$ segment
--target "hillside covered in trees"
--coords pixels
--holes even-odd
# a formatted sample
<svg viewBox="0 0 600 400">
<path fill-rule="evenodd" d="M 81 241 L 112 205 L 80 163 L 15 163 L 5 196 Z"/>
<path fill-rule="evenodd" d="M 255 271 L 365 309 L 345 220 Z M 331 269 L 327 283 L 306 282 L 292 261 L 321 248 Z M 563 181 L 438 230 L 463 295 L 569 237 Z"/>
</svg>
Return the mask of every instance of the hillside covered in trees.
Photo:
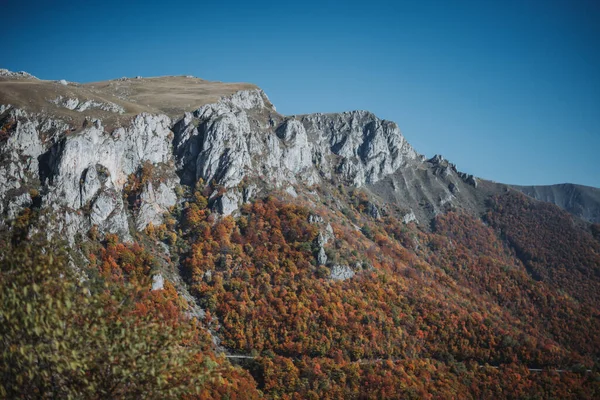
<svg viewBox="0 0 600 400">
<path fill-rule="evenodd" d="M 4 236 L 2 271 L 2 396 L 14 397 L 30 386 L 29 396 L 127 397 L 150 393 L 162 398 L 381 398 L 467 398 L 596 398 L 600 392 L 598 365 L 600 342 L 599 296 L 600 241 L 563 211 L 510 191 L 492 198 L 483 220 L 456 211 L 437 216 L 429 229 L 403 223 L 391 215 L 374 218 L 367 210 L 368 197 L 362 190 L 341 191 L 330 198 L 348 205 L 337 213 L 328 204 L 314 205 L 277 193 L 244 206 L 238 217 L 220 217 L 209 210 L 201 186 L 173 210 L 163 226 L 150 226 L 131 243 L 123 243 L 113 234 L 99 240 L 92 231 L 76 251 L 90 261 L 81 271 L 67 265 L 78 256 L 61 243 L 25 240 L 23 233 L 35 225 L 40 209 L 25 210 Z M 179 266 L 193 300 L 205 311 L 201 316 L 193 314 L 190 299 L 182 298 L 168 277 L 161 290 L 149 290 L 158 269 L 176 271 Z M 335 267 L 353 271 L 345 280 L 333 277 Z M 328 263 L 318 263 L 324 233 L 329 236 L 323 245 Z M 160 246 L 168 246 L 170 258 L 160 257 Z M 226 355 L 245 356 L 239 363 Z M 221 340 L 216 348 L 212 337 Z"/>
<path fill-rule="evenodd" d="M 600 226 L 581 220 L 551 204 L 542 203 L 506 186 L 466 174 L 439 155 L 429 159 L 417 153 L 401 134 L 397 125 L 365 111 L 287 116 L 278 113 L 263 91 L 252 85 L 211 82 L 192 77 L 127 78 L 86 84 L 40 80 L 28 74 L 0 70 L 0 398 L 367 399 L 503 399 L 600 399 Z"/>
</svg>

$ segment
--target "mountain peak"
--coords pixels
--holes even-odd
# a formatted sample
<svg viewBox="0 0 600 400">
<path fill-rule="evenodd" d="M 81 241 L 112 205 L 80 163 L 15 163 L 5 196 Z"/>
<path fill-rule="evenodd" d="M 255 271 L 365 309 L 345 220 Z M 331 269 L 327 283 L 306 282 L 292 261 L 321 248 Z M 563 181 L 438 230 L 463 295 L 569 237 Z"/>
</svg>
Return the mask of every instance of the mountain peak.
<svg viewBox="0 0 600 400">
<path fill-rule="evenodd" d="M 211 207 L 225 215 L 237 212 L 243 203 L 275 189 L 281 189 L 293 196 L 312 193 L 315 187 L 333 187 L 345 185 L 370 191 L 376 205 L 397 204 L 402 218 L 425 223 L 438 214 L 455 208 L 477 214 L 483 210 L 486 198 L 504 188 L 461 172 L 439 154 L 427 160 L 413 149 L 401 133 L 396 123 L 380 119 L 371 112 L 362 110 L 287 116 L 279 114 L 262 89 L 250 84 L 211 82 L 190 76 L 138 77 L 83 84 L 30 79 L 27 73 L 6 73 L 0 84 L 0 121 L 4 128 L 0 151 L 4 160 L 0 166 L 0 212 L 12 218 L 32 201 L 24 195 L 30 188 L 40 193 L 43 205 L 60 210 L 63 216 L 55 228 L 71 239 L 95 225 L 103 231 L 130 237 L 130 211 L 122 199 L 131 176 L 149 171 L 148 164 L 154 172 L 138 195 L 141 206 L 135 208 L 132 229 L 142 229 L 150 223 L 160 224 L 163 212 L 174 204 L 178 185 L 193 187 L 201 180 L 213 188 L 208 196 Z"/>
</svg>

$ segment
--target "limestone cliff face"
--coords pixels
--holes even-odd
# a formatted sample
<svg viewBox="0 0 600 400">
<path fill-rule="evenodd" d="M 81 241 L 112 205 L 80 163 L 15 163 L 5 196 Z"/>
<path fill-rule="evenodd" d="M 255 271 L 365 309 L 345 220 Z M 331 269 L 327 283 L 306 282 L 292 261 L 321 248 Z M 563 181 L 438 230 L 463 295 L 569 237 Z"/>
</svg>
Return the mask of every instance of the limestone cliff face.
<svg viewBox="0 0 600 400">
<path fill-rule="evenodd" d="M 316 159 L 322 167 L 324 175 L 330 178 L 332 174 L 338 174 L 345 181 L 355 186 L 361 186 L 367 183 L 373 184 L 410 162 L 418 159 L 418 155 L 401 134 L 396 124 L 392 122 L 381 120 L 371 113 L 366 111 L 354 111 L 337 114 L 314 114 L 301 117 L 301 121 L 309 135 L 311 142 L 316 144 Z"/>
<path fill-rule="evenodd" d="M 67 129 L 68 125 L 61 121 L 45 116 L 31 115 L 25 111 L 6 105 L 0 105 L 0 113 L 3 123 L 0 140 L 0 176 L 0 212 L 7 210 L 9 219 L 13 219 L 21 208 L 30 204 L 31 200 L 27 191 L 30 186 L 36 186 L 39 182 L 39 158 L 46 148 L 43 142 L 44 137 L 51 139 L 57 137 L 58 133 Z M 1 224 L 4 219 L 0 219 Z"/>
<path fill-rule="evenodd" d="M 216 103 L 207 105 L 192 113 L 188 113 L 174 125 L 177 166 L 184 182 L 194 182 L 201 178 L 206 182 L 213 181 L 228 189 L 227 195 L 221 198 L 221 212 L 228 213 L 236 209 L 238 203 L 248 196 L 239 187 L 244 178 L 260 182 L 267 187 L 283 187 L 289 185 L 311 185 L 334 179 L 357 186 L 376 182 L 407 163 L 419 157 L 401 134 L 394 123 L 380 120 L 371 113 L 360 111 L 337 114 L 319 114 L 296 117 L 285 117 L 277 114 L 262 90 L 252 90 L 239 92 Z"/>
<path fill-rule="evenodd" d="M 357 186 L 376 182 L 408 163 L 420 158 L 406 141 L 394 123 L 379 119 L 369 112 L 359 111 L 336 114 L 318 114 L 295 117 L 285 117 L 277 114 L 261 90 L 238 92 L 238 93 L 215 104 L 206 105 L 193 113 L 188 113 L 175 126 L 175 150 L 178 168 L 182 171 L 184 181 L 192 182 L 201 178 L 205 181 L 214 181 L 229 189 L 240 201 L 244 195 L 234 190 L 245 178 L 256 179 L 271 187 L 280 187 L 292 184 L 314 185 L 324 180 L 334 180 Z M 235 207 L 228 205 L 224 207 L 228 211 Z"/>
<path fill-rule="evenodd" d="M 101 231 L 117 233 L 126 239 L 130 236 L 126 210 L 123 200 L 123 187 L 128 175 L 136 171 L 144 163 L 165 164 L 172 160 L 172 136 L 170 119 L 163 115 L 141 114 L 134 118 L 128 127 L 117 129 L 110 133 L 105 131 L 100 120 L 95 121 L 77 132 L 70 132 L 69 124 L 40 115 L 33 115 L 18 109 L 5 107 L 3 118 L 8 126 L 7 139 L 0 148 L 2 154 L 0 196 L 2 207 L 13 205 L 8 216 L 13 219 L 16 213 L 13 198 L 18 198 L 23 207 L 32 202 L 24 200 L 28 195 L 27 190 L 33 188 L 42 193 L 42 205 L 53 209 L 61 214 L 63 218 L 57 218 L 56 228 L 72 240 L 77 232 L 86 232 L 93 225 L 97 225 Z M 141 229 L 150 222 L 158 222 L 157 213 L 163 214 L 166 208 L 175 204 L 174 186 L 176 182 L 172 178 L 155 189 L 150 184 L 142 194 L 142 203 L 138 217 L 137 229 Z"/>
<path fill-rule="evenodd" d="M 133 231 L 144 229 L 149 223 L 160 224 L 163 213 L 178 202 L 174 191 L 179 184 L 194 185 L 200 178 L 222 189 L 211 196 L 211 205 L 222 214 L 234 213 L 241 204 L 261 192 L 276 188 L 286 190 L 293 195 L 316 184 L 343 184 L 367 187 L 385 200 L 385 191 L 394 185 L 393 175 L 412 176 L 410 187 L 428 183 L 412 171 L 427 170 L 435 174 L 446 196 L 441 202 L 460 202 L 458 181 L 476 186 L 476 179 L 461 174 L 450 164 L 437 160 L 428 162 L 409 145 L 394 122 L 382 120 L 366 111 L 295 116 L 281 116 L 261 89 L 245 89 L 223 96 L 219 100 L 182 113 L 177 118 L 145 112 L 136 114 L 117 127 L 106 128 L 101 114 L 93 114 L 94 107 L 61 107 L 52 112 L 35 112 L 6 104 L 0 106 L 0 118 L 3 128 L 0 146 L 0 211 L 9 219 L 14 218 L 20 209 L 33 203 L 29 190 L 36 189 L 42 204 L 58 216 L 48 225 L 72 240 L 77 233 L 85 233 L 94 225 L 102 232 L 117 233 L 127 240 Z M 147 164 L 160 167 L 161 175 L 144 186 L 139 197 L 141 203 L 133 211 L 128 205 L 123 192 L 127 177 Z M 82 126 L 73 126 L 70 112 L 86 116 Z M 410 198 L 411 204 L 421 201 L 426 197 L 415 195 Z M 34 79 L 22 74 L 9 79 Z M 119 111 L 119 115 L 134 106 L 125 105 Z M 79 88 L 70 84 L 72 92 Z M 74 92 L 70 96 L 85 97 Z M 407 210 L 417 207 L 409 204 Z M 437 171 L 445 168 L 449 173 Z"/>
</svg>

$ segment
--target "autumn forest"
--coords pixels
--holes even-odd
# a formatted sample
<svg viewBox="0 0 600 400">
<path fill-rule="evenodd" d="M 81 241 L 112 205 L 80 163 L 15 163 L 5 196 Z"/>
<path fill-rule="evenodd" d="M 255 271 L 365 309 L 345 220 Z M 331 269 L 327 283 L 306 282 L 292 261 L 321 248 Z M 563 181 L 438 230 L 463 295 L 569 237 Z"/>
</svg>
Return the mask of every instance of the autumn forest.
<svg viewBox="0 0 600 400">
<path fill-rule="evenodd" d="M 438 216 L 427 226 L 404 222 L 392 211 L 372 216 L 368 191 L 340 186 L 321 195 L 321 204 L 277 192 L 244 205 L 237 215 L 224 217 L 210 211 L 208 194 L 215 189 L 201 183 L 181 191 L 181 200 L 158 226 L 150 225 L 127 244 L 115 235 L 102 235 L 92 229 L 75 250 L 56 240 L 30 234 L 45 211 L 32 207 L 22 212 L 1 240 L 7 251 L 1 262 L 0 277 L 2 309 L 0 331 L 5 345 L 0 352 L 0 397 L 19 397 L 23 386 L 31 387 L 31 397 L 134 397 L 148 392 L 159 398 L 220 399 L 327 399 L 438 398 L 591 399 L 600 397 L 600 241 L 598 225 L 583 224 L 555 206 L 538 202 L 510 190 L 489 198 L 486 213 L 478 217 L 456 210 Z M 127 203 L 135 207 L 140 175 L 129 178 Z M 162 290 L 150 290 L 159 271 L 165 280 Z M 335 279 L 333 269 L 352 270 L 346 279 Z"/>
</svg>

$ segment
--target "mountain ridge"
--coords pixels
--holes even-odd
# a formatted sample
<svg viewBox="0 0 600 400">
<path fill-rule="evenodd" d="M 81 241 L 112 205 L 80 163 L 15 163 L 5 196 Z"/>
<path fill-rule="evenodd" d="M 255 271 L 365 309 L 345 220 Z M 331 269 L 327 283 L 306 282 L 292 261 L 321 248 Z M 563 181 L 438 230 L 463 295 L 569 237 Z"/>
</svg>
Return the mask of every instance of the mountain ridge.
<svg viewBox="0 0 600 400">
<path fill-rule="evenodd" d="M 164 112 L 137 102 L 156 89 L 154 102 L 160 105 L 164 85 L 194 78 L 119 79 L 119 88 L 131 88 L 136 102 L 100 95 L 68 82 L 45 82 L 30 104 L 31 85 L 17 82 L 39 82 L 25 73 L 0 79 L 0 88 L 28 87 L 11 105 L 11 91 L 0 91 L 0 302 L 0 317 L 15 323 L 0 325 L 6 351 L 0 352 L 0 390 L 18 395 L 33 386 L 36 394 L 92 390 L 88 377 L 112 393 L 147 393 L 175 382 L 203 398 L 456 398 L 536 398 L 541 393 L 557 398 L 596 398 L 600 391 L 598 373 L 600 333 L 600 225 L 589 224 L 552 204 L 538 201 L 513 188 L 466 174 L 440 155 L 426 158 L 411 147 L 394 122 L 382 120 L 368 111 L 290 116 L 279 114 L 263 91 L 255 87 L 240 89 L 208 83 L 213 91 L 189 108 L 187 94 L 162 106 Z M 159 371 L 159 380 L 122 379 L 129 369 L 121 356 L 146 350 L 147 337 L 127 331 L 136 345 L 87 347 L 86 343 L 120 343 L 124 327 L 144 326 L 150 321 L 153 332 L 181 332 L 161 349 L 182 355 L 186 363 L 165 363 L 160 352 L 150 352 L 146 372 Z M 64 343 L 65 352 L 46 351 L 47 333 Z M 61 292 L 75 307 L 60 307 L 52 296 Z M 214 374 L 218 379 L 189 381 L 196 374 Z M 107 333 L 100 338 L 84 326 L 96 327 Z M 26 386 L 20 373 L 23 365 L 29 365 Z M 243 368 L 233 366 L 226 355 L 234 355 Z M 58 307 L 37 306 L 39 300 Z M 205 83 L 196 79 L 195 90 Z"/>
<path fill-rule="evenodd" d="M 436 181 L 443 181 L 425 201 L 437 203 L 422 210 L 407 206 L 407 216 L 416 214 L 423 220 L 430 218 L 446 204 L 459 205 L 459 186 L 466 182 L 475 187 L 477 178 L 457 172 L 455 167 L 439 158 L 433 166 L 411 148 L 393 122 L 381 120 L 368 111 L 284 116 L 278 113 L 263 91 L 251 85 L 229 84 L 213 83 L 186 77 L 134 78 L 82 85 L 66 82 L 41 81 L 28 75 L 5 73 L 0 81 L 3 123 L 8 139 L 4 146 L 4 189 L 0 196 L 4 208 L 8 207 L 7 194 L 12 190 L 21 196 L 9 214 L 16 215 L 19 202 L 29 203 L 18 181 L 40 183 L 43 188 L 40 192 L 45 204 L 63 207 L 72 227 L 66 234 L 72 240 L 76 232 L 82 233 L 94 225 L 129 238 L 124 206 L 116 194 L 122 191 L 128 176 L 139 170 L 145 162 L 164 165 L 162 180 L 146 187 L 140 195 L 143 203 L 136 227 L 142 230 L 149 221 L 160 223 L 159 213 L 174 205 L 174 192 L 178 179 L 187 184 L 202 179 L 226 189 L 224 193 L 208 196 L 222 214 L 229 214 L 262 189 L 285 186 L 293 194 L 295 185 L 310 186 L 322 181 L 340 181 L 355 186 L 372 185 L 402 168 L 431 168 Z M 158 108 L 144 108 L 139 105 L 139 93 L 154 93 L 156 103 L 160 103 L 162 86 L 181 81 L 177 87 L 189 85 L 190 78 L 199 92 L 198 107 L 182 108 L 180 99 L 161 108 L 176 114 L 153 114 Z M 28 103 L 8 89 L 15 82 L 42 85 L 35 100 Z M 124 86 L 133 94 L 128 97 L 119 91 L 98 98 L 99 90 Z M 110 179 L 98 183 L 98 168 L 107 170 Z M 92 211 L 87 221 L 78 216 L 84 205 Z M 18 154 L 31 160 L 26 165 L 16 162 Z M 420 177 L 410 176 L 413 186 L 422 181 Z M 23 96 L 29 96 L 30 89 L 27 84 Z M 252 181 L 243 188 L 238 187 L 243 181 Z M 98 88 L 91 96 L 90 88 Z M 423 200 L 419 194 L 413 200 Z M 157 186 L 161 194 L 154 193 Z"/>
<path fill-rule="evenodd" d="M 512 187 L 537 200 L 543 201 L 555 204 L 571 213 L 587 221 L 594 223 L 600 223 L 600 189 L 590 186 L 567 183 L 562 184 L 544 185 L 509 185 Z"/>
<path fill-rule="evenodd" d="M 22 125 L 11 127 L 17 132 L 3 147 L 5 152 L 16 152 L 32 160 L 27 168 L 16 162 L 4 162 L 3 189 L 0 193 L 0 214 L 12 204 L 9 216 L 15 216 L 21 204 L 31 203 L 17 182 L 29 176 L 46 188 L 42 192 L 46 204 L 57 202 L 73 210 L 82 209 L 97 193 L 88 194 L 84 201 L 64 200 L 99 187 L 94 171 L 86 178 L 94 180 L 84 189 L 79 183 L 87 169 L 97 167 L 85 161 L 70 174 L 71 183 L 58 195 L 44 196 L 56 188 L 48 185 L 61 170 L 59 158 L 64 157 L 64 172 L 68 163 L 79 165 L 81 147 L 73 157 L 63 152 L 74 146 L 84 146 L 91 155 L 95 146 L 105 142 L 104 151 L 114 152 L 109 170 L 112 186 L 104 188 L 112 195 L 121 191 L 129 175 L 139 170 L 145 162 L 176 165 L 162 169 L 165 175 L 140 195 L 144 204 L 135 229 L 143 229 L 149 222 L 160 223 L 159 214 L 174 205 L 175 187 L 178 183 L 192 184 L 200 178 L 226 189 L 225 193 L 209 196 L 214 207 L 227 216 L 262 189 L 285 186 L 292 195 L 297 192 L 293 185 L 311 186 L 324 180 L 333 183 L 338 180 L 357 187 L 366 187 L 384 204 L 400 204 L 404 220 L 420 222 L 426 226 L 435 215 L 451 209 L 463 209 L 478 216 L 484 212 L 486 199 L 493 194 L 506 190 L 506 186 L 465 174 L 439 155 L 428 159 L 416 152 L 404 138 L 395 123 L 377 118 L 373 113 L 361 110 L 337 113 L 321 113 L 287 116 L 279 114 L 264 92 L 252 84 L 212 82 L 189 76 L 139 77 L 81 84 L 64 81 L 43 81 L 27 73 L 0 70 L 0 113 L 5 136 L 9 137 L 10 123 L 23 119 Z M 571 195 L 557 192 L 557 188 L 577 188 L 577 186 L 556 186 L 551 189 L 529 188 L 507 185 L 539 200 L 549 201 L 590 222 L 597 222 L 600 217 L 600 196 L 591 189 L 570 190 Z M 101 196 L 96 200 L 96 215 L 88 221 L 68 225 L 80 227 L 67 233 L 71 240 L 77 231 L 82 233 L 94 224 L 130 237 L 124 205 Z M 11 203 L 5 197 L 11 190 L 19 195 L 16 201 Z M 111 215 L 120 215 L 114 223 L 105 221 Z M 578 204 L 577 199 L 586 199 L 586 204 Z M 245 187 L 235 187 L 246 181 Z M 16 158 L 5 154 L 4 159 Z"/>
</svg>

